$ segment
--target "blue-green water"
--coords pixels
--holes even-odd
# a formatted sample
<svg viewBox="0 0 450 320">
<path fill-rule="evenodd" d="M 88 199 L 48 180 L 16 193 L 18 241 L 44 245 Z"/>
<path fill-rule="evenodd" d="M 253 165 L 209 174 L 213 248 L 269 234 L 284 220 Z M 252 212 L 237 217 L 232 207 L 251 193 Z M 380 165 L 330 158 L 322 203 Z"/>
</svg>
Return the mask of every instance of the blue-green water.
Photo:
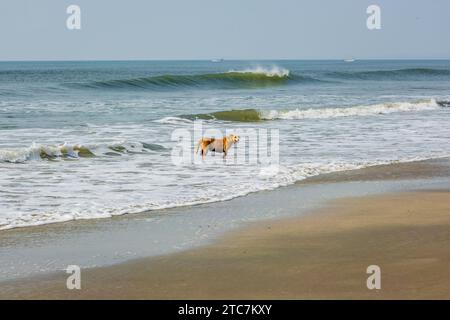
<svg viewBox="0 0 450 320">
<path fill-rule="evenodd" d="M 0 229 L 85 218 L 93 218 L 208 202 L 225 200 L 261 190 L 272 189 L 316 174 L 383 163 L 449 156 L 450 127 L 448 123 L 450 94 L 450 61 L 357 61 L 350 63 L 342 61 L 227 61 L 216 63 L 209 61 L 128 61 L 124 62 L 0 62 Z M 171 155 L 177 142 L 172 139 L 173 130 L 182 129 L 192 132 L 195 119 L 204 119 L 204 128 L 234 131 L 253 129 L 279 129 L 280 141 L 279 171 L 267 170 L 262 163 L 235 164 L 231 156 L 247 146 L 239 142 L 230 153 L 230 158 L 219 163 L 210 156 L 203 162 L 176 166 Z"/>
</svg>

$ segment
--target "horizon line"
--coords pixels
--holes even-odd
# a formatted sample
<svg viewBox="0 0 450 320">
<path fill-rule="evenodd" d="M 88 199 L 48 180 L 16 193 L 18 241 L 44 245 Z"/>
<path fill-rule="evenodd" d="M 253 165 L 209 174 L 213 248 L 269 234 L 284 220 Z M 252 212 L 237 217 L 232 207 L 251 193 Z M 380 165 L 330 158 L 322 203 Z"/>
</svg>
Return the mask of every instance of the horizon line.
<svg viewBox="0 0 450 320">
<path fill-rule="evenodd" d="M 359 59 L 355 58 L 324 58 L 320 59 L 308 58 L 261 58 L 257 59 L 249 58 L 238 59 L 238 58 L 229 59 L 219 58 L 223 61 L 343 61 L 349 59 L 354 59 L 356 63 L 356 61 L 396 61 L 400 60 L 405 61 L 415 61 L 419 60 L 426 61 L 434 61 L 439 60 L 441 61 L 450 60 L 449 56 L 446 58 L 363 58 Z M 134 61 L 138 62 L 153 61 L 168 61 L 166 62 L 175 61 L 199 61 L 212 62 L 215 58 L 207 59 L 201 58 L 189 59 L 136 59 L 130 58 L 132 59 L 18 59 L 0 60 L 0 62 L 125 62 Z"/>
</svg>

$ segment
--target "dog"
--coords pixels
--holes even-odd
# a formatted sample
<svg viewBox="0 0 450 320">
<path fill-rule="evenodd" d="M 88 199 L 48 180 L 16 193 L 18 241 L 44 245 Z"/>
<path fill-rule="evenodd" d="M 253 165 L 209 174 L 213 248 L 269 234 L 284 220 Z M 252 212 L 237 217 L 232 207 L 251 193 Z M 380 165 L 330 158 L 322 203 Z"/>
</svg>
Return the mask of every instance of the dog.
<svg viewBox="0 0 450 320">
<path fill-rule="evenodd" d="M 239 142 L 239 136 L 231 134 L 221 139 L 211 138 L 201 138 L 198 143 L 196 153 L 198 154 L 199 150 L 201 150 L 202 159 L 204 159 L 208 151 L 220 152 L 224 152 L 224 159 L 227 155 L 227 151 L 231 148 L 233 144 Z"/>
</svg>

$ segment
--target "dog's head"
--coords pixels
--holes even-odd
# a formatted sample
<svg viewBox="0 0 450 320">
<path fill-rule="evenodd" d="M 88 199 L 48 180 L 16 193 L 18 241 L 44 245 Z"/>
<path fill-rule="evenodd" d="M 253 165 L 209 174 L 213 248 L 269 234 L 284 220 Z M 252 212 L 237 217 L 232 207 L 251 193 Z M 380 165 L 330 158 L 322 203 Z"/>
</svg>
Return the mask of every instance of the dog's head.
<svg viewBox="0 0 450 320">
<path fill-rule="evenodd" d="M 229 136 L 230 140 L 234 143 L 240 142 L 239 141 L 240 137 L 236 135 L 232 134 L 230 135 Z"/>
</svg>

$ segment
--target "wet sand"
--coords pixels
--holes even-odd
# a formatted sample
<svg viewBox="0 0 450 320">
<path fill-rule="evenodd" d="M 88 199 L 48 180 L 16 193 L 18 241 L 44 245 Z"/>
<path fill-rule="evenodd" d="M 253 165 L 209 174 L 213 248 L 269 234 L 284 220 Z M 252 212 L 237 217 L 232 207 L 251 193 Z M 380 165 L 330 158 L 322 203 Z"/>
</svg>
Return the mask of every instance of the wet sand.
<svg viewBox="0 0 450 320">
<path fill-rule="evenodd" d="M 64 272 L 8 282 L 0 284 L 0 298 L 82 299 L 450 299 L 450 190 L 437 190 L 397 192 L 365 197 L 339 199 L 303 217 L 259 222 L 229 233 L 214 244 L 170 255 L 141 259 L 109 267 L 94 268 L 82 271 L 82 290 L 67 290 L 65 285 L 67 276 Z M 366 169 L 350 173 L 353 177 L 345 181 L 360 179 L 369 181 L 390 178 L 399 179 L 417 175 L 431 178 L 448 176 L 448 167 L 444 165 L 414 163 L 410 164 Z M 366 286 L 367 277 L 366 268 L 370 265 L 378 265 L 381 269 L 381 290 L 369 290 Z M 348 177 L 348 173 L 340 173 L 328 179 L 343 179 L 337 175 Z"/>
<path fill-rule="evenodd" d="M 327 183 L 340 182 L 369 181 L 381 181 L 407 179 L 430 179 L 449 176 L 450 168 L 450 160 L 447 158 L 442 158 L 430 160 L 407 162 L 373 166 L 357 170 L 341 171 L 328 174 L 314 176 L 304 180 L 297 182 L 297 184 Z"/>
</svg>

